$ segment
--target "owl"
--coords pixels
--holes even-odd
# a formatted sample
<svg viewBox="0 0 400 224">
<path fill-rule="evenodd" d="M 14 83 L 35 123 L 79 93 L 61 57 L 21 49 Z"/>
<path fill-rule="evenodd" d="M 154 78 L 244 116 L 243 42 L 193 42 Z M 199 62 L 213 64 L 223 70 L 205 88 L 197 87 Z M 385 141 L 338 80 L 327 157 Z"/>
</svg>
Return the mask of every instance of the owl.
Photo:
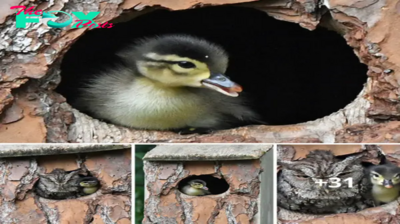
<svg viewBox="0 0 400 224">
<path fill-rule="evenodd" d="M 80 169 L 71 171 L 66 171 L 62 169 L 54 169 L 51 173 L 45 174 L 38 174 L 40 178 L 36 184 L 35 190 L 36 194 L 44 198 L 53 199 L 69 199 L 78 197 L 93 193 L 97 190 L 99 185 L 99 181 L 95 177 L 83 176 L 79 174 Z"/>
<path fill-rule="evenodd" d="M 344 159 L 340 159 L 334 156 L 332 152 L 323 150 L 316 150 L 310 152 L 305 159 L 294 161 L 280 161 L 279 164 L 283 167 L 278 177 L 278 205 L 286 209 L 303 213 L 320 214 L 355 212 L 370 206 L 373 202 L 368 198 L 369 192 L 369 181 L 360 160 L 362 154 L 348 157 Z"/>
</svg>

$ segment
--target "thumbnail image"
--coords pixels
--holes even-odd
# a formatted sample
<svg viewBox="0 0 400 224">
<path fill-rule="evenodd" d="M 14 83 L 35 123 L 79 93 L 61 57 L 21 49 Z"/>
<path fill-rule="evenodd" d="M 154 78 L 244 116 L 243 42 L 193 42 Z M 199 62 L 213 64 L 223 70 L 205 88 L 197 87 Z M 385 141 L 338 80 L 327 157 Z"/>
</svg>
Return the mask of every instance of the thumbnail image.
<svg viewBox="0 0 400 224">
<path fill-rule="evenodd" d="M 14 223 L 18 224 L 29 223 L 47 224 L 68 223 L 93 224 L 116 223 L 127 224 L 131 223 L 131 210 L 132 206 L 131 195 L 131 145 L 109 144 L 9 144 L 0 146 L 0 157 L 1 191 L 0 195 L 1 213 L 1 223 L 8 224 Z"/>
<path fill-rule="evenodd" d="M 398 199 L 400 191 L 400 170 L 399 166 L 400 145 L 277 145 L 277 152 L 278 172 L 277 189 L 278 223 L 302 223 L 306 221 L 312 221 L 316 223 L 320 220 L 327 220 L 338 221 L 346 219 L 347 223 L 398 223 L 396 222 L 377 222 L 377 220 L 387 220 L 392 219 L 398 208 Z M 348 214 L 360 214 L 347 219 Z"/>
<path fill-rule="evenodd" d="M 144 183 L 136 183 L 136 187 L 144 187 L 144 193 L 136 192 L 136 195 L 144 196 L 143 211 L 143 220 L 137 219 L 136 223 L 148 224 L 153 223 L 214 223 L 218 224 L 235 223 L 272 223 L 274 216 L 273 208 L 275 199 L 273 198 L 274 174 L 273 146 L 260 144 L 254 145 L 213 145 L 203 144 L 199 145 L 178 144 L 174 145 L 136 145 L 136 152 L 142 155 L 144 147 L 147 152 L 143 157 L 143 169 L 135 173 L 144 172 Z"/>
</svg>

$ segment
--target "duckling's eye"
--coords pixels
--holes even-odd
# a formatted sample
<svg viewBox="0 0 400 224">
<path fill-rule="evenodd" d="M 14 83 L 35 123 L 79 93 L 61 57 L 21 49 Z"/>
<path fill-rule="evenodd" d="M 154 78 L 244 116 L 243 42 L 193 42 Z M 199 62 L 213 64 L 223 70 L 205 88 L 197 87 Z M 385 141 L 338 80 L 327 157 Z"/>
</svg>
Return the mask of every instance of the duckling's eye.
<svg viewBox="0 0 400 224">
<path fill-rule="evenodd" d="M 375 178 L 379 178 L 379 175 L 377 174 L 373 174 L 371 175 Z"/>
<path fill-rule="evenodd" d="M 194 63 L 187 61 L 181 61 L 177 63 L 180 67 L 187 69 L 194 68 L 196 67 Z"/>
</svg>

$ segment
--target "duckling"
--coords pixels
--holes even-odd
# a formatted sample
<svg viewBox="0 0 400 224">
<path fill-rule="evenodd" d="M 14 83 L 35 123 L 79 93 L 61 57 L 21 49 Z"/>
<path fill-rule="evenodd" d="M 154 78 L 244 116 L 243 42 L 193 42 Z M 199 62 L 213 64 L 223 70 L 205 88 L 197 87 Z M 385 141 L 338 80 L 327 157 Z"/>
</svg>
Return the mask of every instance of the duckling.
<svg viewBox="0 0 400 224">
<path fill-rule="evenodd" d="M 370 168 L 370 178 L 372 185 L 372 195 L 375 201 L 375 204 L 378 205 L 382 203 L 388 203 L 395 200 L 399 197 L 400 187 L 400 168 L 390 162 L 386 162 L 386 164 L 374 166 Z"/>
<path fill-rule="evenodd" d="M 169 130 L 189 128 L 209 129 L 213 130 L 230 128 L 239 123 L 258 120 L 258 115 L 249 108 L 245 99 L 238 94 L 243 90 L 241 86 L 224 75 L 228 65 L 228 55 L 221 47 L 200 38 L 184 35 L 165 35 L 163 36 L 144 39 L 128 47 L 117 54 L 125 64 L 99 74 L 85 85 L 74 106 L 78 109 L 93 115 L 97 118 L 116 124 L 133 128 L 159 130 Z"/>
<path fill-rule="evenodd" d="M 183 193 L 192 196 L 202 196 L 211 194 L 206 186 L 206 182 L 202 180 L 196 179 L 195 179 L 188 182 L 187 185 L 183 186 L 181 190 Z"/>
<path fill-rule="evenodd" d="M 81 188 L 81 192 L 86 195 L 92 194 L 96 192 L 97 191 L 99 186 L 99 182 L 96 178 L 92 177 L 84 177 L 80 179 L 79 185 Z"/>
</svg>

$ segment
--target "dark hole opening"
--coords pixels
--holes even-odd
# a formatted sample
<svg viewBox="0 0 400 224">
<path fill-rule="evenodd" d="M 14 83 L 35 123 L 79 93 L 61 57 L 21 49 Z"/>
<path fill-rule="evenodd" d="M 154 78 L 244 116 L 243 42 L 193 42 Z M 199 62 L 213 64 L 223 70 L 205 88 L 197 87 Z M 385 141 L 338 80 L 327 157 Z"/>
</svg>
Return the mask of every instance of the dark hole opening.
<svg viewBox="0 0 400 224">
<path fill-rule="evenodd" d="M 225 179 L 221 178 L 222 179 L 209 175 L 194 175 L 186 178 L 180 181 L 178 185 L 178 189 L 182 192 L 182 188 L 187 185 L 191 180 L 195 180 L 198 179 L 204 181 L 211 194 L 214 195 L 221 194 L 229 190 L 229 186 Z"/>
<path fill-rule="evenodd" d="M 353 50 L 339 34 L 322 28 L 310 32 L 296 24 L 277 20 L 258 10 L 247 8 L 224 6 L 203 8 L 181 11 L 172 11 L 160 10 L 143 15 L 128 22 L 116 24 L 111 29 L 97 29 L 88 32 L 77 41 L 66 54 L 61 65 L 62 73 L 62 81 L 57 91 L 65 96 L 71 105 L 79 93 L 78 89 L 87 78 L 109 66 L 119 64 L 119 60 L 114 53 L 124 48 L 126 44 L 138 38 L 160 34 L 182 33 L 198 36 L 220 45 L 228 52 L 230 59 L 227 74 L 233 80 L 242 85 L 244 89 L 244 93 L 252 99 L 252 108 L 262 116 L 262 120 L 268 124 L 273 125 L 293 124 L 317 119 L 326 116 L 343 108 L 355 99 L 362 89 L 366 79 L 367 66 L 360 63 Z"/>
</svg>

